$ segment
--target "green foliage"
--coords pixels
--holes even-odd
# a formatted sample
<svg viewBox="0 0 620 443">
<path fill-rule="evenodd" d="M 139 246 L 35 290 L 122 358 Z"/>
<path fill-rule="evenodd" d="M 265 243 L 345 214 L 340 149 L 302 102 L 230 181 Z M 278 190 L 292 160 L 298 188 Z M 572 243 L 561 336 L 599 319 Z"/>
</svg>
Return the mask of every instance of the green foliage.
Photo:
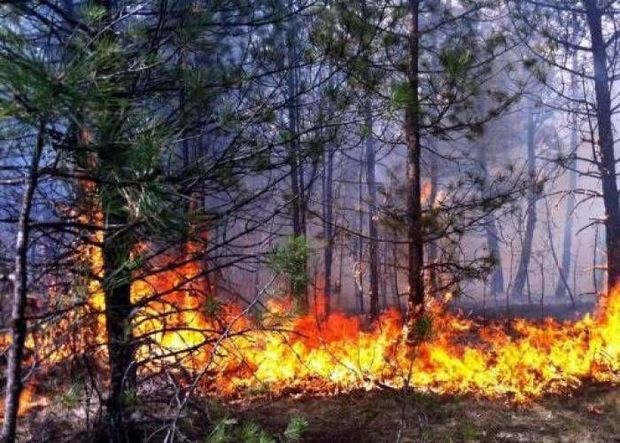
<svg viewBox="0 0 620 443">
<path fill-rule="evenodd" d="M 397 109 L 401 109 L 407 106 L 412 103 L 413 99 L 413 94 L 411 93 L 411 89 L 408 83 L 404 82 L 400 82 L 392 86 L 391 100 L 393 108 Z"/>
<path fill-rule="evenodd" d="M 79 405 L 81 398 L 81 393 L 84 388 L 81 382 L 77 382 L 72 384 L 66 392 L 59 397 L 59 402 L 69 409 L 74 409 Z"/>
<path fill-rule="evenodd" d="M 259 427 L 256 423 L 252 422 L 244 422 L 242 425 L 239 433 L 240 441 L 244 443 L 276 443 L 276 440 L 272 437 L 264 430 Z"/>
<path fill-rule="evenodd" d="M 470 51 L 459 49 L 447 49 L 441 54 L 440 59 L 442 65 L 446 72 L 453 77 L 463 76 L 473 63 L 473 57 Z"/>
<path fill-rule="evenodd" d="M 276 443 L 277 441 L 289 443 L 299 442 L 308 426 L 307 420 L 300 417 L 293 417 L 288 424 L 283 433 L 276 436 L 272 435 L 257 424 L 251 421 L 240 422 L 235 419 L 227 418 L 219 421 L 207 438 L 206 443 Z"/>
<path fill-rule="evenodd" d="M 292 236 L 282 245 L 276 247 L 271 253 L 269 261 L 269 265 L 273 272 L 284 275 L 289 281 L 291 292 L 294 297 L 301 297 L 304 293 L 309 280 L 306 270 L 306 265 L 310 251 L 305 237 L 301 236 Z"/>
<path fill-rule="evenodd" d="M 291 417 L 291 419 L 285 431 L 284 432 L 284 436 L 287 441 L 293 442 L 300 441 L 304 432 L 308 429 L 308 422 L 306 418 L 297 416 Z"/>
<path fill-rule="evenodd" d="M 417 318 L 416 318 L 408 334 L 408 339 L 416 343 L 421 343 L 430 341 L 433 337 L 434 333 L 433 317 L 427 313 L 425 313 Z"/>
<path fill-rule="evenodd" d="M 125 389 L 122 393 L 122 395 L 121 399 L 124 405 L 129 408 L 131 409 L 136 407 L 139 403 L 139 397 L 137 391 L 134 389 Z"/>
<path fill-rule="evenodd" d="M 83 8 L 82 12 L 87 23 L 91 25 L 94 25 L 101 22 L 105 18 L 106 14 L 106 8 L 102 5 L 98 4 L 94 2 L 91 2 Z"/>
<path fill-rule="evenodd" d="M 215 297 L 208 297 L 204 305 L 204 313 L 205 313 L 207 317 L 212 317 L 219 313 L 222 307 L 222 303 Z"/>
<path fill-rule="evenodd" d="M 360 135 L 362 139 L 368 139 L 372 134 L 372 129 L 370 126 L 366 125 L 361 125 L 360 131 Z"/>
</svg>

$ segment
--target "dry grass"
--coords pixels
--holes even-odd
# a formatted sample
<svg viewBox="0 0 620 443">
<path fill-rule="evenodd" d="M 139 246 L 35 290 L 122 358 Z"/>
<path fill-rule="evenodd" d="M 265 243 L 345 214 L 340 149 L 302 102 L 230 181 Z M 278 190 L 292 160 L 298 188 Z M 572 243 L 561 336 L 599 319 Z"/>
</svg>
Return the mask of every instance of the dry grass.
<svg viewBox="0 0 620 443">
<path fill-rule="evenodd" d="M 404 396 L 401 391 L 383 390 L 368 392 L 361 391 L 321 398 L 283 398 L 225 405 L 209 399 L 197 399 L 185 413 L 179 423 L 187 441 L 206 442 L 210 431 L 210 423 L 232 418 L 238 423 L 254 423 L 275 437 L 280 436 L 292 417 L 305 417 L 310 425 L 304 434 L 302 442 L 335 443 L 396 442 L 399 431 L 403 442 L 449 443 L 454 442 L 491 442 L 514 443 L 520 442 L 605 443 L 620 442 L 620 387 L 593 385 L 581 389 L 570 396 L 554 396 L 539 400 L 528 405 L 515 405 L 503 400 L 482 400 L 467 396 L 459 397 L 411 392 Z M 85 434 L 85 413 L 84 402 L 65 393 L 47 397 L 47 401 L 33 408 L 21 420 L 20 441 L 92 442 L 95 434 L 92 429 Z M 161 413 L 166 410 L 166 395 L 160 392 L 160 397 L 140 398 L 134 417 L 139 424 L 136 428 L 136 442 L 151 436 L 149 441 L 160 442 L 163 434 L 153 433 L 167 418 Z M 98 409 L 96 404 L 91 404 L 93 413 Z M 91 415 L 91 423 L 97 418 Z"/>
</svg>

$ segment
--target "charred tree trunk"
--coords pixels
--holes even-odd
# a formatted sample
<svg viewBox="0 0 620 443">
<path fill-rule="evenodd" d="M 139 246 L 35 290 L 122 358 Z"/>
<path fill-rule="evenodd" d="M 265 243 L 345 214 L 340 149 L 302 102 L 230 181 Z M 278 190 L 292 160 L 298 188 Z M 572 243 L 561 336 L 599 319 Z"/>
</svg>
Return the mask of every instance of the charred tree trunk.
<svg viewBox="0 0 620 443">
<path fill-rule="evenodd" d="M 9 351 L 6 374 L 7 374 L 6 387 L 4 420 L 0 438 L 2 442 L 15 442 L 16 435 L 17 417 L 22 389 L 22 362 L 27 331 L 25 312 L 27 301 L 28 279 L 28 252 L 30 233 L 30 227 L 29 222 L 34 194 L 37 187 L 39 164 L 43 148 L 45 125 L 41 123 L 38 129 L 37 138 L 27 176 L 18 219 L 16 240 L 15 245 L 16 249 L 13 294 L 10 330 L 12 339 Z"/>
<path fill-rule="evenodd" d="M 421 170 L 420 166 L 421 148 L 420 118 L 418 94 L 419 76 L 418 58 L 419 54 L 419 0 L 408 0 L 410 20 L 408 43 L 409 48 L 407 69 L 408 97 L 405 115 L 405 130 L 407 149 L 407 213 L 406 217 L 408 248 L 408 297 L 407 312 L 408 340 L 412 340 L 413 327 L 418 318 L 424 314 L 424 290 L 423 273 L 424 263 L 421 202 Z"/>
<path fill-rule="evenodd" d="M 600 159 L 598 166 L 601 175 L 602 189 L 605 212 L 608 288 L 615 286 L 620 280 L 620 206 L 616 176 L 616 170 L 612 122 L 611 95 L 607 62 L 606 46 L 602 29 L 602 10 L 603 6 L 598 0 L 586 0 L 585 3 L 587 19 L 590 32 L 593 58 L 596 107 L 600 153 Z"/>
<path fill-rule="evenodd" d="M 364 105 L 365 128 L 368 133 L 364 140 L 366 155 L 366 179 L 368 191 L 368 218 L 369 240 L 369 271 L 370 299 L 369 314 L 371 319 L 377 318 L 379 314 L 379 279 L 378 246 L 377 211 L 377 194 L 375 174 L 375 142 L 372 132 L 373 121 L 371 111 L 371 105 L 370 100 L 366 97 Z"/>
<path fill-rule="evenodd" d="M 532 253 L 532 246 L 537 217 L 536 204 L 538 197 L 538 185 L 536 181 L 535 142 L 535 135 L 536 131 L 535 127 L 533 110 L 531 108 L 528 116 L 527 139 L 527 163 L 529 179 L 531 182 L 527 200 L 526 217 L 526 224 L 524 236 L 522 243 L 522 248 L 511 296 L 514 297 L 521 297 L 528 277 L 529 265 Z"/>
</svg>

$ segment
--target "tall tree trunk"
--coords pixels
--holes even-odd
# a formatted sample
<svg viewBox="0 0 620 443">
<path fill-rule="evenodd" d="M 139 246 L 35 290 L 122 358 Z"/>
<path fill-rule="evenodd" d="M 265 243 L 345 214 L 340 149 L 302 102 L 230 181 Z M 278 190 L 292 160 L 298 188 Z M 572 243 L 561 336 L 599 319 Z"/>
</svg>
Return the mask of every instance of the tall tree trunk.
<svg viewBox="0 0 620 443">
<path fill-rule="evenodd" d="M 288 128 L 290 140 L 289 145 L 289 160 L 291 180 L 293 224 L 293 235 L 300 236 L 304 234 L 302 215 L 302 202 L 301 187 L 299 179 L 300 175 L 299 166 L 299 156 L 297 126 L 298 117 L 297 100 L 296 94 L 297 94 L 295 67 L 295 59 L 294 36 L 293 31 L 288 31 L 288 56 L 287 79 L 287 100 Z M 289 29 L 293 26 L 289 24 Z"/>
<path fill-rule="evenodd" d="M 566 201 L 566 212 L 563 236 L 563 250 L 555 292 L 555 297 L 564 297 L 568 291 L 573 300 L 572 292 L 568 286 L 570 275 L 572 245 L 573 227 L 573 214 L 576 200 L 574 192 L 577 184 L 576 160 L 578 144 L 578 123 L 576 113 L 573 113 L 571 121 L 570 152 L 571 157 L 568 165 L 569 171 L 568 195 Z M 578 68 L 577 55 L 573 53 L 572 60 L 571 89 L 574 97 L 577 97 L 578 91 L 578 85 L 576 73 Z M 575 19 L 574 29 L 575 39 L 577 32 L 577 23 Z"/>
<path fill-rule="evenodd" d="M 439 254 L 437 243 L 434 241 L 428 241 L 428 252 L 427 263 L 429 264 L 428 273 L 428 286 L 426 289 L 429 295 L 432 296 L 437 295 L 438 287 L 438 276 L 437 269 Z M 431 153 L 430 166 L 430 191 L 428 197 L 428 206 L 429 210 L 432 210 L 438 194 L 438 176 L 437 174 L 439 169 L 435 153 Z"/>
<path fill-rule="evenodd" d="M 528 116 L 527 139 L 527 163 L 529 179 L 531 182 L 527 200 L 526 217 L 526 226 L 522 246 L 520 258 L 511 296 L 514 297 L 521 297 L 527 280 L 529 265 L 532 253 L 532 246 L 537 217 L 536 204 L 538 197 L 538 192 L 536 180 L 535 141 L 536 128 L 535 127 L 533 109 L 530 109 Z"/>
<path fill-rule="evenodd" d="M 407 149 L 407 213 L 406 217 L 407 225 L 408 255 L 408 284 L 407 324 L 409 333 L 407 338 L 411 341 L 415 337 L 411 335 L 415 321 L 424 314 L 424 291 L 423 272 L 424 264 L 423 241 L 421 215 L 421 170 L 420 166 L 421 148 L 419 101 L 418 97 L 419 73 L 418 59 L 419 55 L 419 0 L 409 0 L 408 4 L 409 8 L 410 22 L 408 41 L 409 50 L 407 70 L 408 90 L 408 97 L 405 115 L 405 130 Z"/>
<path fill-rule="evenodd" d="M 567 286 L 570 276 L 573 229 L 573 221 L 575 205 L 575 196 L 574 192 L 577 184 L 577 174 L 575 161 L 573 157 L 569 164 L 569 193 L 566 200 L 566 209 L 565 222 L 563 236 L 563 248 L 559 273 L 558 280 L 556 284 L 555 297 L 565 297 L 569 289 Z M 573 120 L 573 127 L 571 130 L 571 150 L 576 156 L 577 140 L 577 131 L 576 126 L 577 122 L 575 117 Z"/>
<path fill-rule="evenodd" d="M 28 252 L 30 232 L 29 222 L 33 198 L 38 182 L 38 170 L 44 143 L 44 135 L 45 127 L 44 123 L 40 123 L 28 173 L 18 219 L 16 240 L 15 244 L 16 248 L 13 295 L 10 330 L 12 339 L 9 351 L 6 374 L 7 379 L 6 386 L 4 420 L 0 438 L 1 442 L 14 442 L 16 436 L 17 414 L 19 409 L 20 395 L 22 391 L 22 361 L 27 330 L 25 311 L 27 302 L 28 280 Z"/>
<path fill-rule="evenodd" d="M 605 215 L 607 260 L 608 289 L 620 282 L 620 206 L 616 176 L 616 172 L 610 91 L 606 49 L 602 28 L 602 6 L 599 0 L 585 0 L 587 20 L 590 32 L 593 58 L 596 107 L 600 153 L 600 161 L 598 165 L 601 177 Z"/>
<path fill-rule="evenodd" d="M 332 273 L 334 245 L 333 220 L 333 151 L 331 145 L 327 149 L 325 156 L 324 197 L 323 195 L 324 209 L 324 226 L 323 228 L 326 245 L 324 251 L 324 279 L 325 315 L 329 315 L 331 307 L 332 289 Z"/>
<path fill-rule="evenodd" d="M 370 99 L 366 96 L 364 106 L 364 112 L 365 128 L 368 133 L 364 140 L 366 155 L 366 179 L 368 191 L 368 211 L 369 247 L 369 271 L 370 299 L 369 314 L 371 319 L 376 319 L 379 314 L 379 275 L 378 252 L 377 205 L 377 195 L 375 173 L 375 142 L 372 131 L 373 122 Z"/>
<path fill-rule="evenodd" d="M 490 281 L 490 294 L 495 298 L 504 291 L 504 279 L 502 266 L 498 232 L 495 218 L 491 215 L 487 215 L 484 221 L 485 235 L 489 254 L 493 261 L 493 268 Z M 478 157 L 482 170 L 482 177 L 486 185 L 489 179 L 488 162 L 486 152 L 486 147 L 478 144 Z"/>
<path fill-rule="evenodd" d="M 355 288 L 355 294 L 358 301 L 360 312 L 362 315 L 365 311 L 364 300 L 364 293 L 363 250 L 364 245 L 362 236 L 364 229 L 364 214 L 362 209 L 364 196 L 363 191 L 363 175 L 365 160 L 364 161 L 365 153 L 362 151 L 360 155 L 360 164 L 358 180 L 358 230 L 359 234 L 355 242 L 356 268 L 356 275 L 354 276 L 356 281 Z"/>
<path fill-rule="evenodd" d="M 130 441 L 131 424 L 127 422 L 127 400 L 133 391 L 135 394 L 136 370 L 133 359 L 134 347 L 131 319 L 132 306 L 130 297 L 131 291 L 131 272 L 128 265 L 133 244 L 131 230 L 128 226 L 128 216 L 123 196 L 119 184 L 110 184 L 100 190 L 99 196 L 104 218 L 104 230 L 102 246 L 103 266 L 103 285 L 109 371 L 109 392 L 107 403 L 106 425 L 109 442 L 118 443 Z M 98 151 L 97 168 L 104 176 L 104 187 L 107 181 L 105 175 L 113 171 L 119 171 L 123 157 L 124 146 L 117 143 L 116 133 L 121 126 L 120 122 L 112 120 L 101 131 L 102 145 Z M 101 24 L 101 31 L 111 37 L 115 34 L 111 24 L 117 9 L 115 0 L 98 0 L 99 5 L 106 11 L 106 18 Z M 111 104 L 108 112 L 122 115 L 116 104 Z"/>
<path fill-rule="evenodd" d="M 288 121 L 288 129 L 290 140 L 288 144 L 288 160 L 290 168 L 292 199 L 291 205 L 293 222 L 293 236 L 306 238 L 306 229 L 304 203 L 305 202 L 304 191 L 303 169 L 300 156 L 299 129 L 298 75 L 297 35 L 296 22 L 294 14 L 294 2 L 290 0 L 286 10 L 292 15 L 288 19 L 285 31 L 287 52 L 286 81 L 287 85 L 286 92 L 286 105 Z M 303 293 L 299 294 L 302 310 L 306 311 L 309 303 L 307 287 Z M 303 271 L 307 273 L 307 263 L 303 263 Z"/>
</svg>

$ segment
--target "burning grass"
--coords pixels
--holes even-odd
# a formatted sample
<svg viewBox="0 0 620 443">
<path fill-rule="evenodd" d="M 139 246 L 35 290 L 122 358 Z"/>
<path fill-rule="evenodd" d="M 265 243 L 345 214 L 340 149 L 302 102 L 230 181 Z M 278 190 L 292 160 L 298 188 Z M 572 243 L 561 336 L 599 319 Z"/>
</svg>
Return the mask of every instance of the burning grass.
<svg viewBox="0 0 620 443">
<path fill-rule="evenodd" d="M 319 297 L 309 313 L 297 316 L 291 299 L 270 298 L 262 305 L 258 296 L 247 306 L 216 302 L 197 262 L 189 260 L 170 266 L 177 258 L 168 257 L 154 264 L 149 275 L 137 278 L 132 287 L 132 300 L 139 306 L 134 317 L 134 335 L 137 343 L 136 354 L 142 380 L 174 379 L 178 390 L 185 396 L 192 394 L 213 395 L 228 400 L 299 395 L 329 396 L 360 390 L 409 386 L 419 391 L 491 399 L 498 398 L 523 403 L 552 393 L 567 394 L 587 381 L 611 384 L 620 383 L 620 288 L 615 289 L 602 299 L 596 313 L 575 321 L 558 322 L 552 319 L 536 322 L 520 319 L 483 325 L 471 319 L 446 311 L 442 303 L 435 299 L 428 303 L 430 338 L 413 347 L 403 343 L 402 318 L 396 310 L 386 310 L 374 324 L 367 325 L 363 317 L 334 312 L 325 318 Z M 86 303 L 48 322 L 31 333 L 27 342 L 33 364 L 40 368 L 47 368 L 83 357 L 93 363 L 99 372 L 105 372 L 105 334 L 103 314 L 103 294 L 97 278 L 86 281 L 89 296 Z M 101 273 L 100 251 L 93 247 L 87 251 L 94 275 Z M 20 413 L 24 414 L 41 400 L 28 387 Z"/>
</svg>

